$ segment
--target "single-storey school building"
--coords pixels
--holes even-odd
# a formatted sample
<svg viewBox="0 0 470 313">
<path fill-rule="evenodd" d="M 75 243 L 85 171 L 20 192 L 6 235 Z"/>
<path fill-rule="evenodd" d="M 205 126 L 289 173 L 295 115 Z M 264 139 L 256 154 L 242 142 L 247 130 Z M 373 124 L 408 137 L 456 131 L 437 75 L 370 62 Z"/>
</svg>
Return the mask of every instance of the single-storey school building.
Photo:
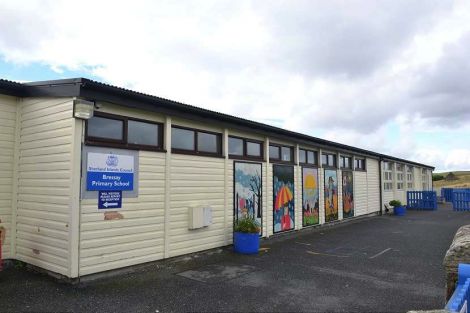
<svg viewBox="0 0 470 313">
<path fill-rule="evenodd" d="M 4 258 L 19 260 L 67 277 L 73 278 L 232 244 L 233 221 L 244 216 L 250 216 L 258 220 L 261 226 L 260 236 L 267 238 L 282 233 L 382 212 L 384 205 L 393 199 L 405 200 L 407 190 L 432 190 L 431 166 L 310 136 L 82 78 L 25 83 L 0 80 L 0 224 L 5 230 L 2 246 Z"/>
</svg>

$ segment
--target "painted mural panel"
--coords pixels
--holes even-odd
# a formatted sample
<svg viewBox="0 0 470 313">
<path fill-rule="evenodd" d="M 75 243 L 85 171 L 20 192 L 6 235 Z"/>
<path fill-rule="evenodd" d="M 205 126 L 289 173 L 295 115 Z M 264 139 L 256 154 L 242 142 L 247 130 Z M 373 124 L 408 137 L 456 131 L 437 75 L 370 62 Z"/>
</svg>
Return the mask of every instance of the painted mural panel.
<svg viewBox="0 0 470 313">
<path fill-rule="evenodd" d="M 316 168 L 311 168 L 303 167 L 302 170 L 302 215 L 303 226 L 315 225 L 319 223 L 319 194 L 318 171 Z"/>
<path fill-rule="evenodd" d="M 325 222 L 333 221 L 338 219 L 338 187 L 337 174 L 336 170 L 325 170 L 324 183 L 325 189 L 324 187 L 325 197 Z"/>
<path fill-rule="evenodd" d="M 294 197 L 294 170 L 293 166 L 273 165 L 273 213 L 274 233 L 291 230 L 293 230 L 295 218 L 294 217 L 295 208 Z"/>
<path fill-rule="evenodd" d="M 262 165 L 259 163 L 234 162 L 234 208 L 236 221 L 237 219 L 248 216 L 255 218 L 261 227 L 262 223 Z M 262 230 L 260 227 L 260 234 L 262 234 Z"/>
<path fill-rule="evenodd" d="M 343 216 L 344 218 L 353 217 L 354 215 L 354 202 L 353 175 L 352 171 L 343 171 L 342 174 L 342 185 L 343 207 Z"/>
</svg>

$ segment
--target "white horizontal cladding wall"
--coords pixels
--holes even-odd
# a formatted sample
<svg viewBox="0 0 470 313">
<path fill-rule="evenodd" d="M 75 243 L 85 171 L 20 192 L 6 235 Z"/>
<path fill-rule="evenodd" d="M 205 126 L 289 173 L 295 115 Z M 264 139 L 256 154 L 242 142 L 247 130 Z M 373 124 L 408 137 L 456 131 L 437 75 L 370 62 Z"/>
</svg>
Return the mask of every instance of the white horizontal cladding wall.
<svg viewBox="0 0 470 313">
<path fill-rule="evenodd" d="M 395 193 L 394 198 L 395 200 L 399 200 L 402 204 L 406 204 L 406 191 L 402 190 L 396 190 Z"/>
<path fill-rule="evenodd" d="M 0 96 L 0 226 L 4 227 L 6 233 L 4 242 L 2 242 L 2 257 L 6 259 L 10 257 L 11 227 L 12 217 L 12 194 L 14 158 L 16 124 L 17 104 L 17 99 L 13 97 Z"/>
<path fill-rule="evenodd" d="M 71 185 L 72 167 L 71 156 L 73 136 L 72 100 L 63 98 L 29 98 L 20 102 L 20 122 L 17 217 L 16 258 L 45 269 L 68 276 L 70 268 L 70 212 L 72 189 Z"/>
<path fill-rule="evenodd" d="M 139 151 L 139 178 L 138 187 L 139 195 L 135 198 L 122 198 L 122 208 L 118 210 L 117 218 L 105 220 L 105 213 L 98 211 L 98 199 L 87 199 L 81 201 L 80 255 L 80 275 L 85 275 L 161 259 L 164 257 L 164 205 L 165 183 L 165 154 L 158 152 Z"/>
<path fill-rule="evenodd" d="M 381 204 L 380 203 L 380 192 L 381 188 L 380 183 L 380 169 L 378 160 L 368 158 L 366 162 L 367 170 L 367 194 L 368 208 L 367 213 L 371 213 L 380 211 Z"/>
<path fill-rule="evenodd" d="M 355 216 L 358 216 L 368 214 L 368 173 L 364 171 L 354 171 L 354 198 L 355 212 Z"/>
<path fill-rule="evenodd" d="M 274 226 L 273 209 L 274 202 L 273 197 L 274 193 L 273 192 L 273 165 L 274 164 L 270 163 L 267 166 L 267 175 L 266 179 L 267 183 L 265 190 L 267 190 L 266 195 L 266 211 L 265 226 L 267 237 L 272 236 L 274 232 L 273 231 Z"/>
<path fill-rule="evenodd" d="M 383 194 L 383 201 L 384 201 L 383 205 L 387 205 L 390 209 L 392 207 L 389 204 L 390 201 L 395 199 L 394 196 L 394 192 L 392 191 L 384 191 Z"/>
<path fill-rule="evenodd" d="M 419 167 L 414 167 L 413 170 L 413 177 L 414 181 L 413 182 L 414 190 L 417 191 L 421 191 L 423 186 L 422 183 L 422 169 Z"/>
<path fill-rule="evenodd" d="M 233 219 L 233 205 L 224 205 L 225 197 L 225 179 L 230 180 L 234 177 L 225 177 L 225 158 L 197 156 L 178 154 L 172 154 L 171 158 L 170 179 L 170 211 L 169 244 L 169 256 L 171 257 L 204 250 L 226 245 L 226 232 L 231 232 L 231 228 L 227 229 L 228 222 L 224 224 L 225 210 L 229 211 L 228 215 Z M 212 207 L 212 222 L 210 226 L 199 229 L 189 230 L 189 218 L 188 211 L 190 207 L 207 207 Z"/>
</svg>

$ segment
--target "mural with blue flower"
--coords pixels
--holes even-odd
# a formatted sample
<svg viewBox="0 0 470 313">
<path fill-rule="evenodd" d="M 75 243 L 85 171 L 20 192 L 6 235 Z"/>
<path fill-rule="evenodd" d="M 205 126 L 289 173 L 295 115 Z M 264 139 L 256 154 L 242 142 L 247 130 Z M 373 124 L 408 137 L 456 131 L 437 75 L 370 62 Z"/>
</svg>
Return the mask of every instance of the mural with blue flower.
<svg viewBox="0 0 470 313">
<path fill-rule="evenodd" d="M 353 178 L 353 172 L 351 171 L 343 171 L 342 174 L 342 186 L 343 208 L 343 218 L 353 217 L 354 215 L 354 201 Z"/>
<path fill-rule="evenodd" d="M 324 190 L 325 198 L 324 196 L 325 202 L 324 200 L 325 208 L 325 222 L 333 221 L 338 219 L 338 187 L 337 170 L 329 170 L 325 169 L 324 174 Z"/>
</svg>

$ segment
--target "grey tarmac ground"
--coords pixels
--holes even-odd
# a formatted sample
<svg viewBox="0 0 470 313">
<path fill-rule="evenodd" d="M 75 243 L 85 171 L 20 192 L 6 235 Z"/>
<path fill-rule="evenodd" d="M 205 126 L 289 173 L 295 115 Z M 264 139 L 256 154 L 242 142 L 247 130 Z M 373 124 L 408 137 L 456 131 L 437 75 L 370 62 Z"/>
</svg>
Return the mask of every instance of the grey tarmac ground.
<svg viewBox="0 0 470 313">
<path fill-rule="evenodd" d="M 444 307 L 444 273 L 442 262 L 445 253 L 458 227 L 470 223 L 470 212 L 453 212 L 450 208 L 441 206 L 438 211 L 408 211 L 406 217 L 384 216 L 369 217 L 329 227 L 323 227 L 289 234 L 262 241 L 262 252 L 254 257 L 233 254 L 230 247 L 145 265 L 107 277 L 101 277 L 71 285 L 17 266 L 11 266 L 0 273 L 0 312 L 174 312 L 224 311 L 345 312 L 405 312 L 409 310 L 438 309 Z"/>
</svg>

